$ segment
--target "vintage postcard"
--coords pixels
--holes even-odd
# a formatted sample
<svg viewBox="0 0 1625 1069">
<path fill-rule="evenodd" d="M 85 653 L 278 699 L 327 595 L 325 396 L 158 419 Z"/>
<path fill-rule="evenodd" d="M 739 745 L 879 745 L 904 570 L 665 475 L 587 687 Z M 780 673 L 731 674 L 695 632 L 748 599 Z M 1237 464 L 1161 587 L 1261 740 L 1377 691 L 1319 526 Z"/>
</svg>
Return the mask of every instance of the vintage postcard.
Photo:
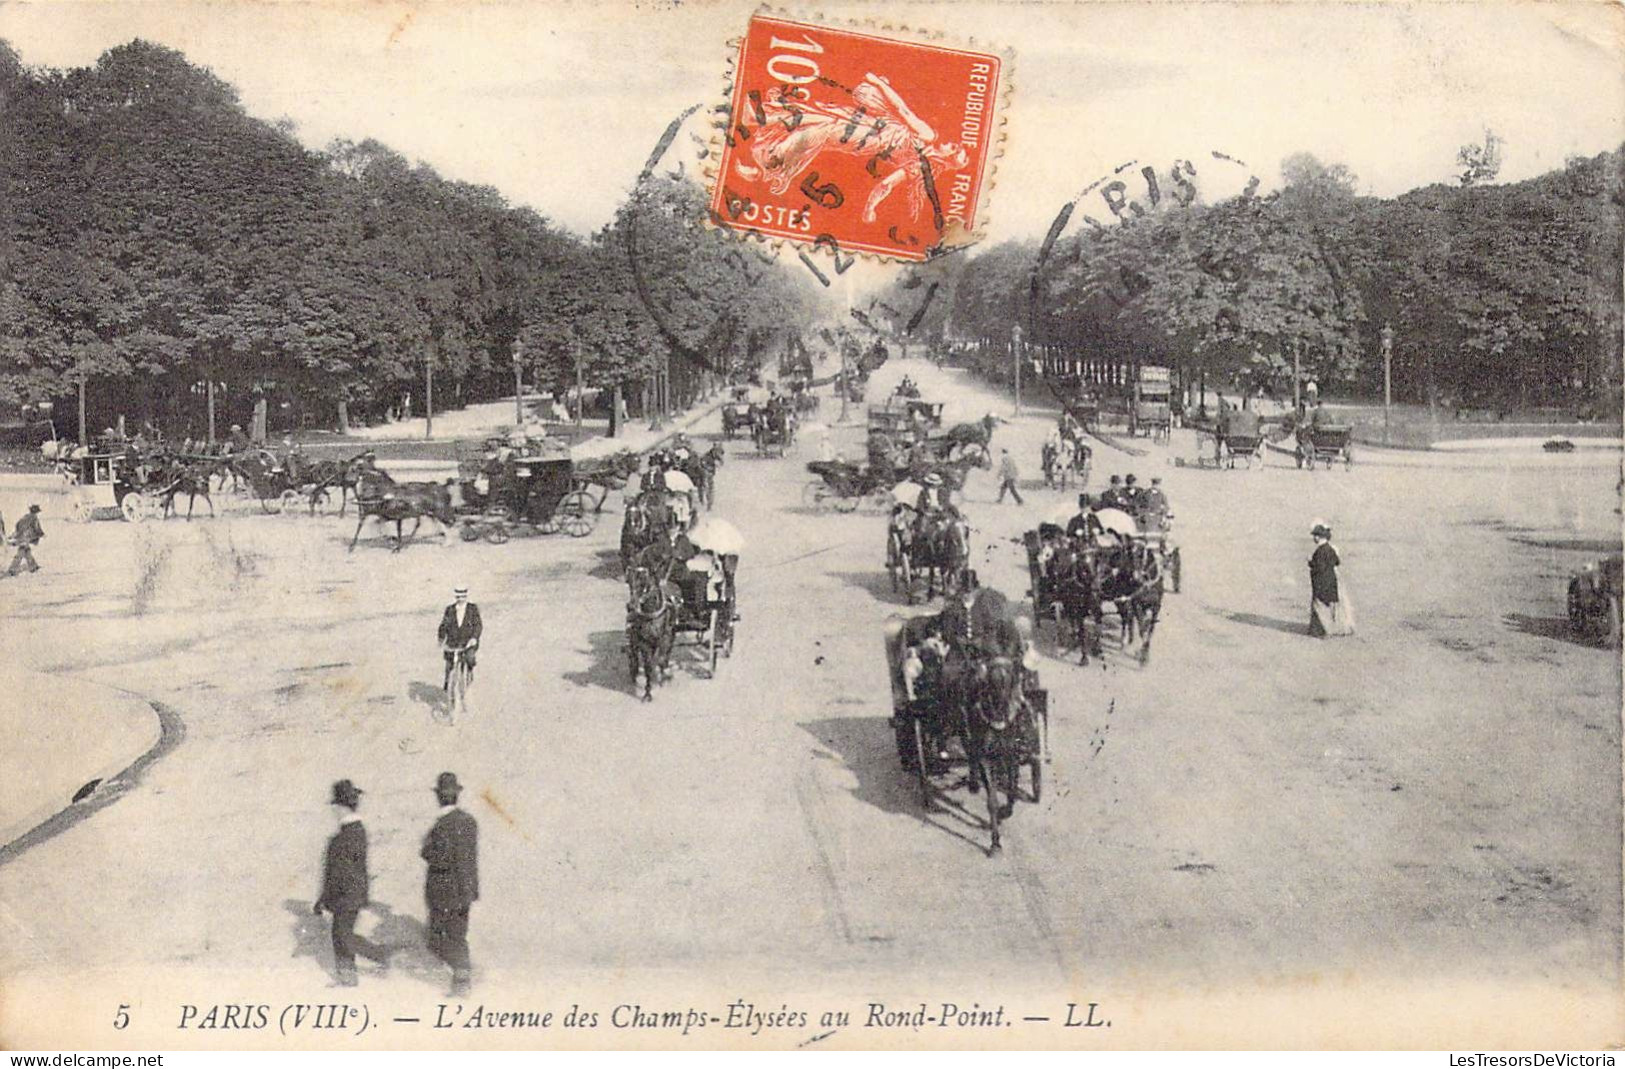
<svg viewBox="0 0 1625 1069">
<path fill-rule="evenodd" d="M 1392 1048 L 1598 1050 L 1623 1043 L 1621 847 L 1621 286 L 1625 81 L 1620 8 L 1590 3 L 830 3 L 40 3 L 0 2 L 0 816 L 0 1047 L 29 1050 Z"/>
</svg>

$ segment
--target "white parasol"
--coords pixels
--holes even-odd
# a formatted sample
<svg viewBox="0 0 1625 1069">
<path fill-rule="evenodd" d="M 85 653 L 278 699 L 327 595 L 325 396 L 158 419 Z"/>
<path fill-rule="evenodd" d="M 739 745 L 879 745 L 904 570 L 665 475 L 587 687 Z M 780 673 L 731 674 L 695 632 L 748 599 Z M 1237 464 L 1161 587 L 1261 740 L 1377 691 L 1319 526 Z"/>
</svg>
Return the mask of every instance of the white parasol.
<svg viewBox="0 0 1625 1069">
<path fill-rule="evenodd" d="M 745 544 L 742 536 L 734 526 L 725 520 L 709 515 L 702 519 L 688 534 L 689 540 L 698 548 L 711 551 L 720 555 L 738 554 L 742 552 Z"/>
<path fill-rule="evenodd" d="M 892 488 L 891 493 L 894 501 L 914 507 L 923 488 L 923 486 L 910 481 L 904 481 L 897 484 Z"/>
<path fill-rule="evenodd" d="M 1133 518 L 1127 513 L 1119 509 L 1109 508 L 1096 510 L 1096 515 L 1104 529 L 1126 536 L 1132 536 L 1138 534 L 1138 528 Z"/>
<path fill-rule="evenodd" d="M 671 491 L 683 493 L 692 492 L 695 488 L 691 479 L 681 471 L 672 469 L 664 472 L 664 482 L 667 489 Z"/>
</svg>

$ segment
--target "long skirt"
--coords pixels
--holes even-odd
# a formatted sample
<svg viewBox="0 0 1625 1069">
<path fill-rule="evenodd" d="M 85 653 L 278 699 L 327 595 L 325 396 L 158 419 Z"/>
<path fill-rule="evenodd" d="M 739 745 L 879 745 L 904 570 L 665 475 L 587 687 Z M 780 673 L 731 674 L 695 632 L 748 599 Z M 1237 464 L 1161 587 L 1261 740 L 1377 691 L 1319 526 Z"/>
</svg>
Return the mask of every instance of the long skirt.
<svg viewBox="0 0 1625 1069">
<path fill-rule="evenodd" d="M 1354 631 L 1352 613 L 1346 602 L 1341 600 L 1328 603 L 1312 599 L 1309 626 L 1309 635 L 1320 638 L 1352 635 Z"/>
</svg>

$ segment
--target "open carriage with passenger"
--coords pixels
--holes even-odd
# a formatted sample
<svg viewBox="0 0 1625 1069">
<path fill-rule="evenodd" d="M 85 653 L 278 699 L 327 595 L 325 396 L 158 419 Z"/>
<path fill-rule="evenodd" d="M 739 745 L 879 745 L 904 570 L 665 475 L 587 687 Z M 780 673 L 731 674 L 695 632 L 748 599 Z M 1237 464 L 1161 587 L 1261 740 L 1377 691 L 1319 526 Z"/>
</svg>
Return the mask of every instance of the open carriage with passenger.
<svg viewBox="0 0 1625 1069">
<path fill-rule="evenodd" d="M 1087 664 L 1089 656 L 1103 657 L 1104 614 L 1109 610 L 1116 615 L 1120 650 L 1129 651 L 1138 633 L 1140 663 L 1148 662 L 1151 637 L 1160 616 L 1163 597 L 1170 574 L 1177 577 L 1179 566 L 1178 548 L 1168 543 L 1165 532 L 1149 533 L 1127 513 L 1116 507 L 1069 515 L 1061 510 L 1022 536 L 1029 563 L 1030 591 L 1036 620 L 1054 622 L 1058 647 L 1075 643 L 1081 664 Z"/>
<path fill-rule="evenodd" d="M 959 808 L 947 792 L 961 786 L 973 794 L 985 791 L 992 855 L 1001 849 L 1000 822 L 1011 818 L 1018 798 L 1036 803 L 1042 798 L 1043 767 L 1049 760 L 1048 693 L 1042 688 L 1027 638 L 1007 599 L 996 591 L 972 588 L 965 597 L 950 599 L 941 613 L 909 618 L 893 617 L 886 626 L 884 643 L 891 685 L 892 714 L 889 719 L 901 768 L 916 779 L 923 808 L 930 812 L 940 802 Z M 1026 791 L 1021 788 L 1021 770 L 1028 770 Z"/>
<path fill-rule="evenodd" d="M 653 687 L 669 679 L 672 651 L 680 644 L 699 650 L 708 677 L 715 677 L 720 659 L 732 656 L 737 616 L 736 576 L 743 540 L 729 523 L 709 516 L 689 532 L 666 532 L 665 537 L 642 548 L 628 561 L 627 649 L 633 686 L 643 677 L 643 701 L 652 700 Z"/>
</svg>

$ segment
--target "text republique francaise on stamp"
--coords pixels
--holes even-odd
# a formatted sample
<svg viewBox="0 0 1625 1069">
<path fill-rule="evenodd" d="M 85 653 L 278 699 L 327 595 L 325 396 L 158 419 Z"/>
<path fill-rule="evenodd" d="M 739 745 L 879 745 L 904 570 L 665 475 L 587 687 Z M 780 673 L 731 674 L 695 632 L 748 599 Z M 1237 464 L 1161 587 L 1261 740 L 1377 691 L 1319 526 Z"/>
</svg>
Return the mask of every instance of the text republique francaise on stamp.
<svg viewBox="0 0 1625 1069">
<path fill-rule="evenodd" d="M 972 242 L 986 214 L 985 201 L 997 152 L 1005 65 L 1000 55 L 758 15 L 751 19 L 737 58 L 721 157 L 711 192 L 711 217 L 717 225 L 844 252 L 863 252 L 916 262 Z"/>
</svg>

